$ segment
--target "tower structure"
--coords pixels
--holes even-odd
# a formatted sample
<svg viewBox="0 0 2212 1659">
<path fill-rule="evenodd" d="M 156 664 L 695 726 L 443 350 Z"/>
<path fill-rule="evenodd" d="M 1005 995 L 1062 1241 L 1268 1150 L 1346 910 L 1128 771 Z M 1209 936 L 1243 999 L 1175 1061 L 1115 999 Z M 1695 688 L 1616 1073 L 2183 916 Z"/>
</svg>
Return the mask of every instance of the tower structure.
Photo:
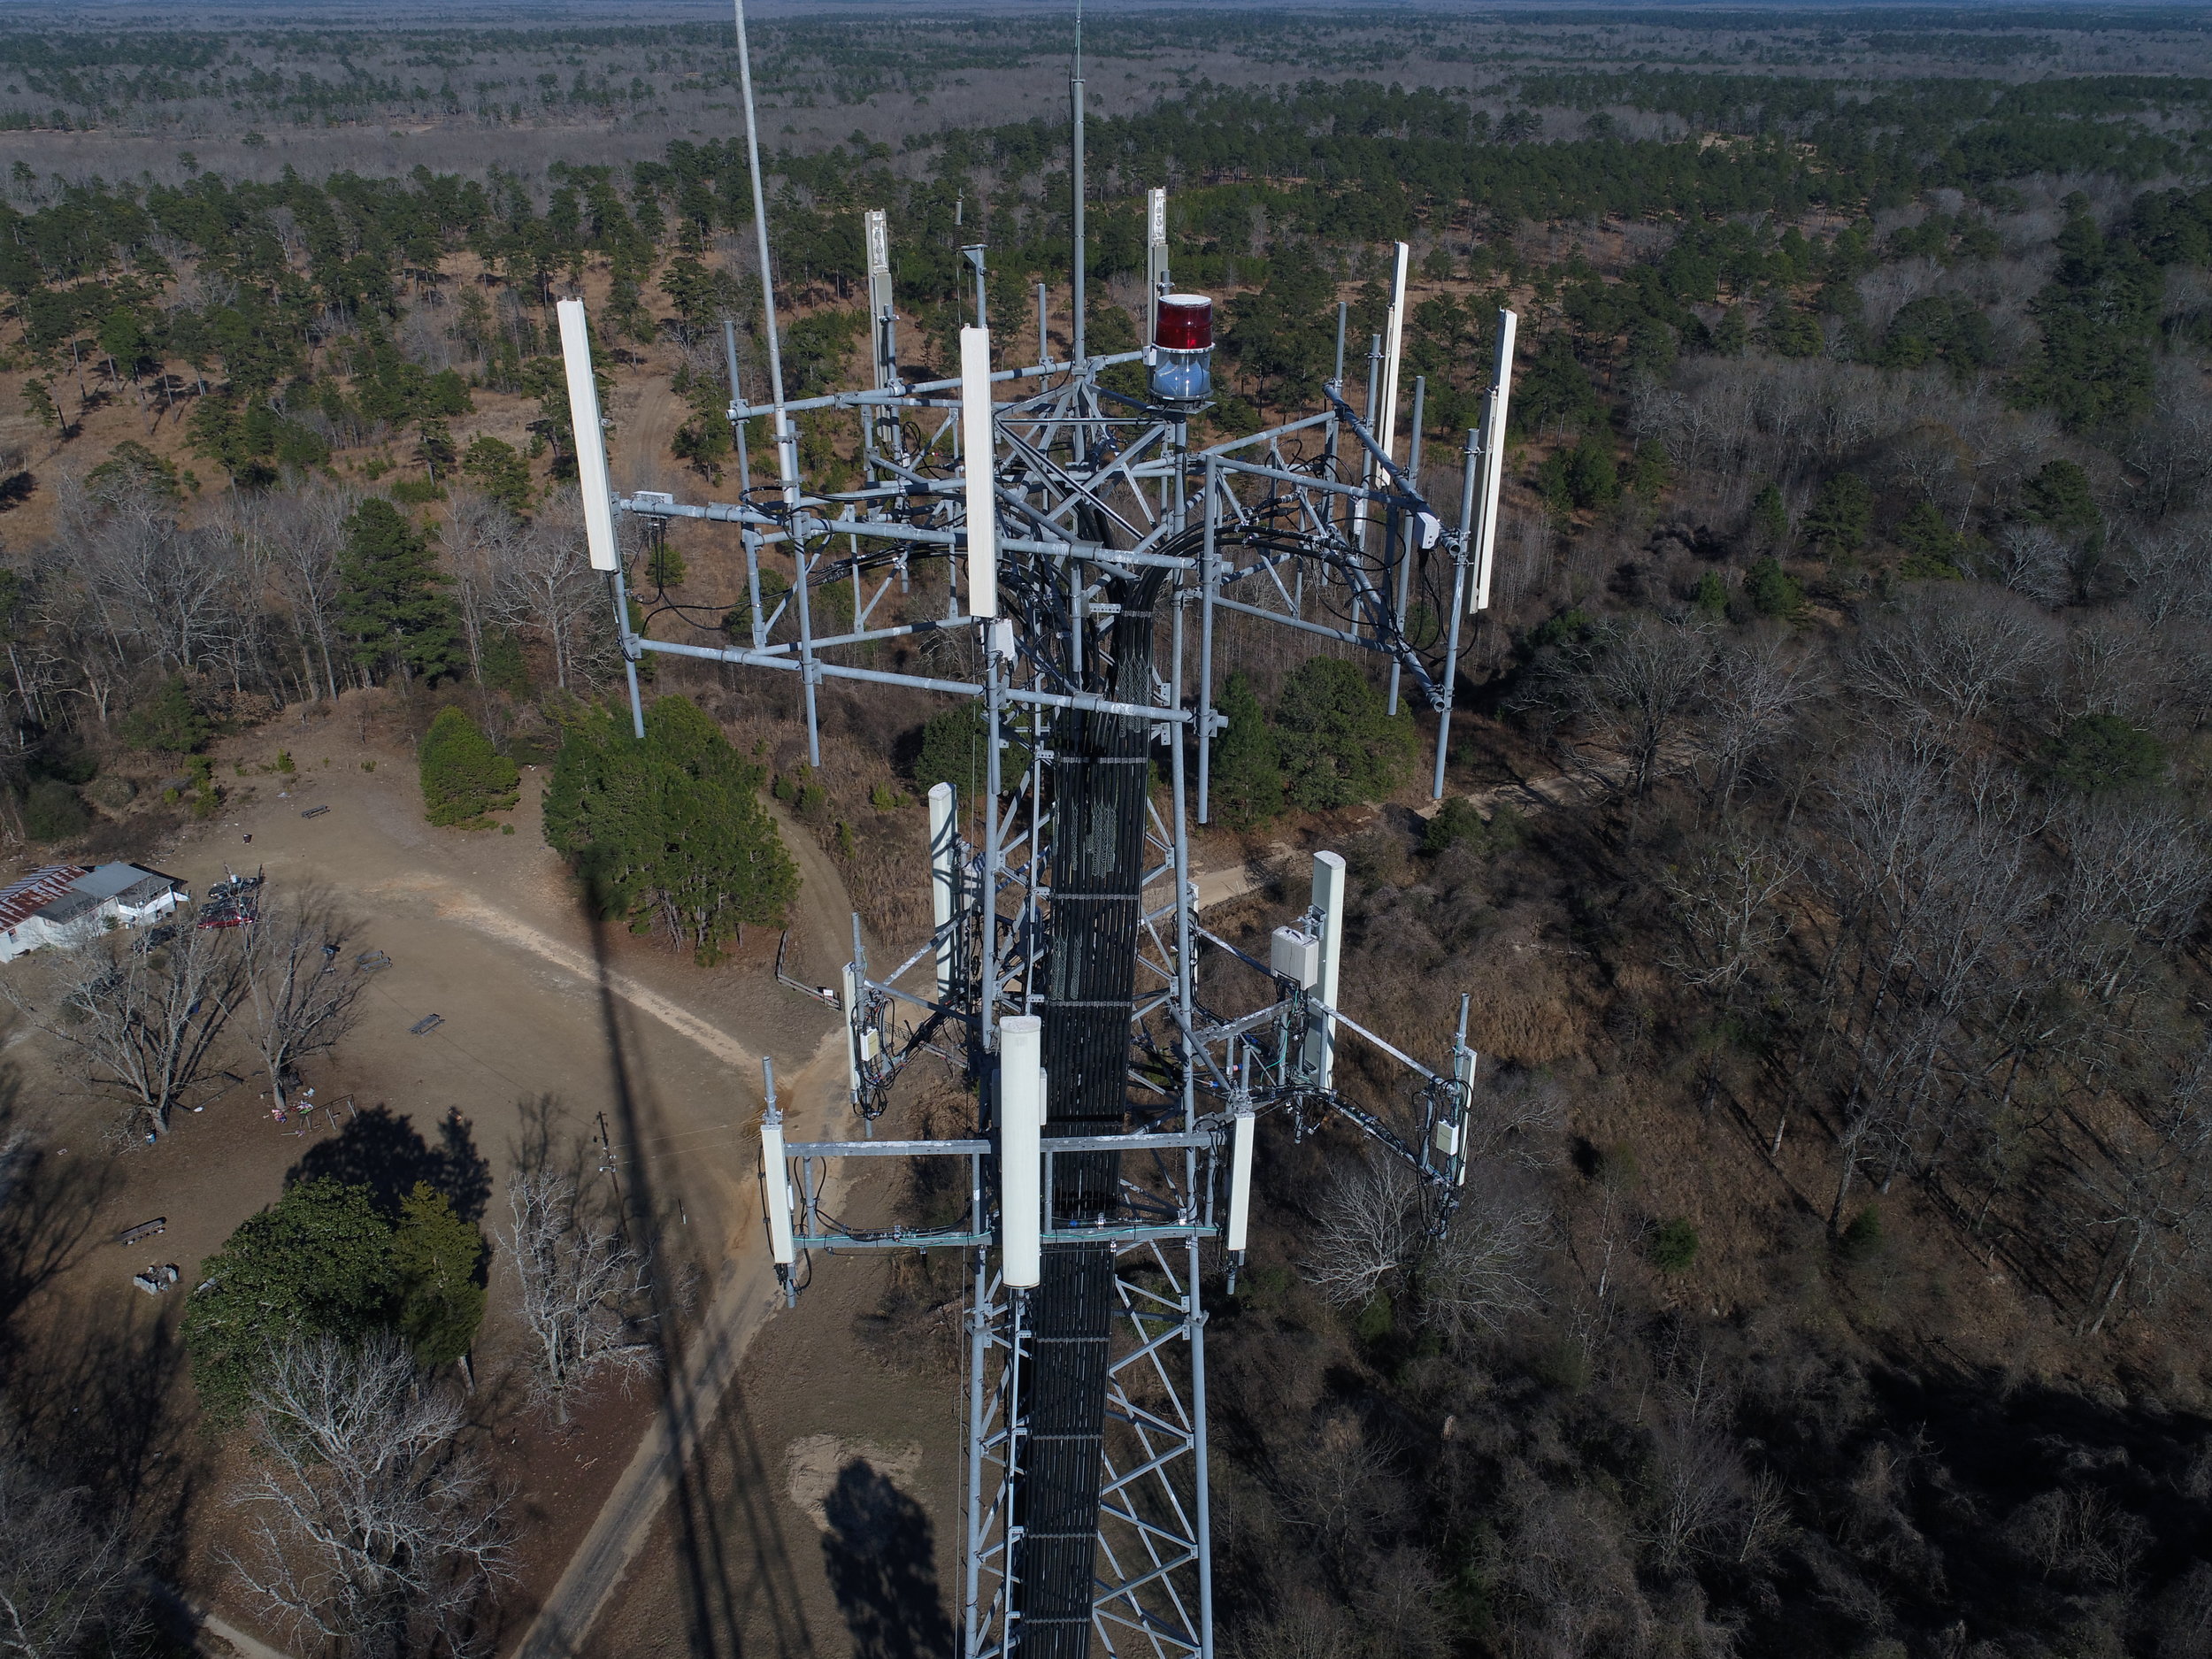
<svg viewBox="0 0 2212 1659">
<path fill-rule="evenodd" d="M 1466 435 L 1455 525 L 1448 526 L 1420 489 L 1420 382 L 1404 453 L 1391 440 L 1407 263 L 1401 247 L 1386 341 L 1377 340 L 1363 408 L 1347 400 L 1340 307 L 1334 375 L 1310 415 L 1210 444 L 1193 435 L 1210 400 L 1210 302 L 1172 290 L 1164 191 L 1148 200 L 1148 308 L 1141 351 L 1086 354 L 1079 195 L 1067 356 L 1056 358 L 1041 325 L 1033 364 L 995 346 L 987 315 L 962 331 L 959 375 L 919 380 L 899 365 L 887 217 L 866 215 L 872 383 L 796 401 L 783 396 L 771 254 L 748 62 L 742 81 L 762 267 L 769 399 L 741 397 L 730 350 L 741 489 L 733 502 L 610 491 L 582 305 L 564 301 L 562 320 L 592 560 L 607 576 L 640 733 L 635 664 L 649 651 L 797 676 L 811 757 L 818 762 L 818 687 L 834 680 L 900 686 L 969 703 L 978 712 L 983 785 L 966 803 L 941 784 L 929 799 L 932 937 L 901 963 L 872 964 L 856 935 L 841 995 L 856 1139 L 787 1142 L 770 1074 L 761 1132 L 765 1227 L 787 1296 L 795 1301 L 817 1256 L 864 1248 L 954 1248 L 969 1256 L 962 1653 L 1052 1659 L 1212 1655 L 1202 1270 L 1217 1250 L 1234 1275 L 1248 1245 L 1256 1120 L 1340 1118 L 1420 1172 L 1447 1217 L 1464 1167 L 1473 1055 L 1466 1005 L 1432 1065 L 1363 1027 L 1337 978 L 1345 887 L 1342 859 L 1317 854 L 1310 906 L 1275 931 L 1265 961 L 1208 932 L 1198 915 L 1191 845 L 1210 814 L 1219 627 L 1232 615 L 1279 629 L 1286 649 L 1324 640 L 1382 658 L 1393 687 L 1435 712 L 1433 788 L 1440 797 L 1463 621 L 1486 606 L 1515 319 L 1502 312 L 1496 370 L 1481 429 Z M 653 638 L 627 596 L 621 523 L 726 525 L 742 548 L 751 639 L 725 647 Z M 837 1215 L 829 1175 L 845 1159 L 951 1160 L 967 1192 L 956 1221 L 862 1228 Z M 932 1052 L 956 1063 L 975 1090 L 968 1133 L 929 1141 L 874 1137 L 902 1071 Z M 858 416 L 862 480 L 849 490 L 811 488 L 799 467 L 798 424 L 838 411 Z M 1338 1048 L 1360 1040 L 1411 1078 L 1411 1108 L 1388 1111 L 1339 1083 Z M 968 645 L 972 672 L 923 674 L 876 666 L 868 646 L 941 632 Z M 946 569 L 947 615 L 923 618 L 901 609 L 914 564 L 927 559 Z M 1210 1007 L 1197 980 L 1207 951 L 1251 976 L 1234 1012 Z M 746 423 L 765 417 L 775 448 L 775 485 L 752 486 Z M 817 597 L 833 585 L 850 589 L 850 623 L 822 634 Z M 1071 81 L 1076 180 L 1082 180 L 1080 71 Z M 1114 384 L 1123 365 L 1141 369 L 1141 391 Z"/>
</svg>

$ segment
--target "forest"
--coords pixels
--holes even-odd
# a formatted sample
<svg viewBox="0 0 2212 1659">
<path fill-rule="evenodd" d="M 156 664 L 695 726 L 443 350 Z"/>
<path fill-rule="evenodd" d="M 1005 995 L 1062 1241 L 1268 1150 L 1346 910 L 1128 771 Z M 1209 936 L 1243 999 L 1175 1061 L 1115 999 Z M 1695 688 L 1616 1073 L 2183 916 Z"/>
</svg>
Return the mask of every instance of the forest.
<svg viewBox="0 0 2212 1659">
<path fill-rule="evenodd" d="M 1215 847 L 1274 872 L 1217 926 L 1263 947 L 1315 846 L 1351 861 L 1346 974 L 1382 1036 L 1426 1053 L 1452 992 L 1473 995 L 1480 1171 L 1445 1233 L 1423 1193 L 1340 1135 L 1266 1142 L 1252 1271 L 1210 1291 L 1222 1650 L 1251 1659 L 1772 1654 L 1878 1659 L 2212 1655 L 2212 31 L 2196 11 L 1110 11 L 1087 25 L 1090 343 L 1136 342 L 1146 188 L 1167 187 L 1174 275 L 1221 308 L 1212 439 L 1310 411 L 1333 371 L 1340 307 L 1356 379 L 1384 318 L 1390 242 L 1412 246 L 1406 377 L 1423 379 L 1424 488 L 1451 510 L 1503 307 L 1521 319 L 1494 603 L 1472 636 L 1440 809 L 1417 760 L 1432 735 L 1348 650 L 1286 661 L 1256 629 L 1225 634 Z M 0 835 L 14 864 L 128 856 L 228 797 L 209 745 L 380 687 L 419 748 L 432 822 L 459 833 L 512 808 L 518 764 L 550 770 L 543 831 L 589 904 L 706 972 L 799 890 L 768 814 L 816 842 L 880 935 L 923 936 L 921 794 L 975 775 L 973 723 L 925 703 L 830 694 L 822 764 L 810 766 L 790 690 L 668 657 L 649 665 L 649 742 L 632 750 L 608 598 L 586 561 L 553 303 L 589 302 L 619 484 L 721 498 L 773 478 L 767 434 L 726 419 L 729 397 L 766 395 L 752 201 L 724 25 L 359 27 L 301 17 L 265 31 L 0 26 Z M 985 243 L 984 298 L 1004 364 L 1069 331 L 1066 19 L 1020 10 L 920 22 L 787 14 L 756 32 L 786 386 L 803 396 L 866 375 L 860 211 L 887 211 L 904 357 L 942 371 L 977 301 L 963 244 Z M 211 1296 L 184 1324 L 209 1432 L 255 1446 L 268 1493 L 308 1489 L 295 1430 L 355 1340 L 379 1410 L 436 1414 L 480 1314 L 482 1198 L 297 1185 L 225 1249 L 281 1262 L 295 1227 L 348 1240 L 274 1381 L 247 1402 L 224 1345 L 268 1335 Z M 0 1613 L 98 1591 L 20 1652 L 161 1651 L 118 1558 L 172 1523 L 75 1474 L 51 1402 L 15 1394 L 1 1374 Z M 595 1371 L 632 1368 L 645 1267 L 549 1164 L 519 1180 L 498 1248 L 541 1263 L 536 1400 L 565 1413 L 562 1318 Z M 484 1448 L 455 1454 L 442 1563 L 367 1610 L 323 1602 L 305 1652 L 473 1652 L 504 1556 Z M 764 575 L 760 618 L 726 551 L 681 528 L 631 549 L 635 626 L 706 644 L 785 629 L 786 575 Z M 0 1230 L 0 1367 L 37 1283 L 23 1225 Z M 895 1365 L 926 1365 L 928 1297 L 904 1283 L 882 1310 Z M 857 475 L 852 415 L 802 422 L 810 474 Z M 26 1215 L 38 1146 L 0 1124 L 0 1221 Z M 942 614 L 947 573 L 919 560 L 896 616 Z M 43 1533 L 97 1557 L 89 1579 L 27 1542 Z M 425 1446 L 465 1443 L 458 1417 L 417 1423 Z M 816 613 L 850 621 L 852 590 L 830 581 Z"/>
</svg>

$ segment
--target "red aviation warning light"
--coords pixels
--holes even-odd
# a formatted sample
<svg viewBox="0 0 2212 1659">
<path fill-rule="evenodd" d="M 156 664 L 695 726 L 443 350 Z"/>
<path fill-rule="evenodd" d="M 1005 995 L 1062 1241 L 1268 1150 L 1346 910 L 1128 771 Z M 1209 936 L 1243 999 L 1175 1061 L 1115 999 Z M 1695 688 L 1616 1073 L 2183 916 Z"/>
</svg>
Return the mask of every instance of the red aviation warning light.
<svg viewBox="0 0 2212 1659">
<path fill-rule="evenodd" d="M 1164 294 L 1156 301 L 1155 345 L 1151 352 L 1150 394 L 1159 401 L 1178 403 L 1201 403 L 1210 396 L 1210 357 L 1212 347 L 1212 300 L 1208 296 L 1191 294 Z"/>
</svg>

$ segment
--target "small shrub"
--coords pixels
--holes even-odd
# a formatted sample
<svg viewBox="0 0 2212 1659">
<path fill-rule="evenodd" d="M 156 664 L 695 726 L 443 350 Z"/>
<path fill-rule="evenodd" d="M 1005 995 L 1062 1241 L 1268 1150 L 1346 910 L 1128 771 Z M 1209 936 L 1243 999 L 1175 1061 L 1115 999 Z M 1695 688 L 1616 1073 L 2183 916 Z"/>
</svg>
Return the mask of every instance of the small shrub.
<svg viewBox="0 0 2212 1659">
<path fill-rule="evenodd" d="M 1455 796 L 1447 798 L 1429 821 L 1423 838 L 1423 850 L 1434 855 L 1452 847 L 1481 840 L 1485 826 L 1479 812 L 1471 801 Z"/>
<path fill-rule="evenodd" d="M 1678 1272 L 1689 1269 L 1696 1258 L 1700 1242 L 1699 1233 L 1694 1225 L 1684 1218 L 1675 1218 L 1663 1223 L 1658 1229 L 1653 1245 L 1652 1260 L 1663 1271 Z"/>
<path fill-rule="evenodd" d="M 1842 1232 L 1839 1240 L 1841 1253 L 1847 1261 L 1862 1263 L 1879 1254 L 1884 1242 L 1884 1232 L 1878 1206 L 1870 1203 L 1858 1211 Z"/>
<path fill-rule="evenodd" d="M 1580 1343 L 1571 1339 L 1563 1339 L 1540 1351 L 1532 1359 L 1532 1369 L 1538 1380 L 1568 1394 L 1578 1394 L 1589 1385 L 1591 1371 L 1589 1356 Z"/>
<path fill-rule="evenodd" d="M 75 789 L 58 780 L 47 779 L 32 783 L 24 801 L 25 832 L 35 841 L 54 842 L 68 840 L 86 830 L 90 818 Z"/>
<path fill-rule="evenodd" d="M 1394 1312 L 1389 1295 L 1378 1292 L 1356 1313 L 1353 1325 L 1354 1333 L 1363 1342 L 1376 1343 L 1386 1339 L 1394 1329 Z"/>
<path fill-rule="evenodd" d="M 1489 820 L 1485 821 L 1472 802 L 1462 797 L 1448 798 L 1429 822 L 1422 841 L 1423 851 L 1437 855 L 1453 847 L 1464 846 L 1480 856 L 1486 857 L 1519 847 L 1524 834 L 1524 819 L 1509 803 L 1497 806 Z"/>
<path fill-rule="evenodd" d="M 276 757 L 275 771 L 280 774 L 293 774 L 296 770 L 296 764 L 288 752 L 280 750 Z"/>
<path fill-rule="evenodd" d="M 373 772 L 377 767 L 374 759 L 368 759 L 361 762 L 361 769 L 369 772 Z"/>
</svg>

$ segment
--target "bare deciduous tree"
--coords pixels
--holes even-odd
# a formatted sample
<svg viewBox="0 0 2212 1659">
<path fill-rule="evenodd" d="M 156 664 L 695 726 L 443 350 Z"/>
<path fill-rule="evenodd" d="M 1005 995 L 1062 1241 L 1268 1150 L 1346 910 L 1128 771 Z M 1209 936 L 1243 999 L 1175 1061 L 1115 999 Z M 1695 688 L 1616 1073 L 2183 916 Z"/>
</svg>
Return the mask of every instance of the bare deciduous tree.
<svg viewBox="0 0 2212 1659">
<path fill-rule="evenodd" d="M 351 934 L 350 926 L 318 901 L 302 895 L 264 906 L 243 949 L 243 978 L 254 1019 L 252 1041 L 269 1078 L 273 1100 L 281 1108 L 302 1061 L 333 1049 L 351 1028 L 366 979 L 339 961 Z"/>
<path fill-rule="evenodd" d="M 93 1517 L 86 1493 L 55 1485 L 19 1451 L 0 1441 L 0 1655 L 13 1659 L 67 1659 L 89 1651 L 127 1652 L 144 1624 L 143 1610 L 130 1594 L 139 1560 L 120 1525 L 103 1525 Z"/>
<path fill-rule="evenodd" d="M 1580 757 L 1600 780 L 1641 796 L 1654 780 L 1666 750 L 1679 733 L 1699 697 L 1713 662 L 1712 630 L 1701 620 L 1663 621 L 1640 613 L 1599 629 L 1587 645 L 1564 651 L 1534 677 L 1520 704 L 1570 724 L 1604 753 Z"/>
<path fill-rule="evenodd" d="M 339 693 L 332 641 L 341 584 L 338 565 L 345 541 L 344 522 L 359 503 L 356 493 L 343 488 L 307 490 L 252 500 L 237 511 L 241 534 L 266 541 L 268 581 L 287 612 L 301 653 L 303 683 L 311 688 L 319 680 L 326 695 L 334 701 Z"/>
<path fill-rule="evenodd" d="M 1741 829 L 1732 829 L 1701 846 L 1679 864 L 1668 866 L 1661 877 L 1680 930 L 1679 948 L 1664 957 L 1666 964 L 1691 986 L 1731 988 L 1760 964 L 1786 933 L 1787 926 L 1777 902 L 1801 872 L 1802 857 L 1795 849 L 1780 848 Z"/>
<path fill-rule="evenodd" d="M 1386 1282 L 1409 1262 L 1421 1233 L 1417 1179 L 1399 1158 L 1373 1156 L 1356 1164 L 1340 1164 L 1319 1205 L 1315 1231 L 1307 1255 L 1302 1274 L 1333 1306 L 1356 1307 L 1368 1302 Z"/>
<path fill-rule="evenodd" d="M 532 1370 L 539 1390 L 552 1401 L 565 1423 L 574 1391 L 603 1371 L 650 1371 L 657 1362 L 657 1348 L 640 1334 L 637 1315 L 649 1285 L 649 1262 L 643 1252 L 626 1243 L 613 1225 L 586 1214 L 574 1181 L 566 1176 L 536 1171 L 514 1174 L 509 1190 L 512 1227 L 507 1241 L 520 1286 L 522 1316 L 534 1340 Z"/>
<path fill-rule="evenodd" d="M 273 1353 L 250 1391 L 255 1470 L 232 1494 L 231 1503 L 251 1515 L 247 1551 L 225 1556 L 250 1590 L 301 1636 L 349 1659 L 398 1659 L 480 1653 L 484 1640 L 472 1616 L 492 1578 L 511 1576 L 499 1499 L 478 1458 L 460 1443 L 466 1416 L 453 1393 L 421 1385 L 403 1343 L 384 1335 L 357 1347 L 327 1336 Z"/>
<path fill-rule="evenodd" d="M 513 578 L 519 545 L 527 532 L 506 506 L 476 491 L 456 487 L 439 538 L 455 581 L 453 588 L 473 672 L 481 682 L 485 637 L 489 629 L 508 623 L 515 608 Z"/>
<path fill-rule="evenodd" d="M 1718 652 L 1703 700 L 1704 718 L 1695 741 L 1693 771 L 1711 810 L 1726 812 L 1751 761 L 1786 731 L 1799 707 L 1823 689 L 1810 655 L 1778 628 L 1725 644 Z"/>
<path fill-rule="evenodd" d="M 1903 716 L 1947 737 L 1982 718 L 2005 692 L 2025 680 L 2040 679 L 2058 644 L 2056 624 L 2026 601 L 1977 586 L 1939 587 L 1909 608 L 1881 617 L 1866 627 L 1847 661 L 1847 678 L 1874 718 L 1887 723 Z"/>
<path fill-rule="evenodd" d="M 564 490 L 548 501 L 535 522 L 513 545 L 504 580 L 508 601 L 552 652 L 557 685 L 566 687 L 581 676 L 588 681 L 592 654 L 593 620 L 607 603 L 604 583 L 591 569 L 582 534 L 580 506 L 573 490 Z"/>
<path fill-rule="evenodd" d="M 227 930 L 200 928 L 182 922 L 157 946 L 148 936 L 118 930 L 74 948 L 45 955 L 42 985 L 13 978 L 0 981 L 0 995 L 44 1033 L 76 1050 L 86 1064 L 89 1081 L 125 1096 L 150 1138 L 166 1133 L 170 1113 L 200 1078 L 242 991 L 242 952 Z"/>
<path fill-rule="evenodd" d="M 1423 1314 L 1454 1346 L 1502 1327 L 1508 1316 L 1536 1307 L 1540 1300 L 1535 1264 L 1549 1226 L 1549 1211 L 1536 1192 L 1486 1169 L 1472 1176 L 1443 1234 L 1429 1244 L 1417 1271 Z"/>
</svg>

